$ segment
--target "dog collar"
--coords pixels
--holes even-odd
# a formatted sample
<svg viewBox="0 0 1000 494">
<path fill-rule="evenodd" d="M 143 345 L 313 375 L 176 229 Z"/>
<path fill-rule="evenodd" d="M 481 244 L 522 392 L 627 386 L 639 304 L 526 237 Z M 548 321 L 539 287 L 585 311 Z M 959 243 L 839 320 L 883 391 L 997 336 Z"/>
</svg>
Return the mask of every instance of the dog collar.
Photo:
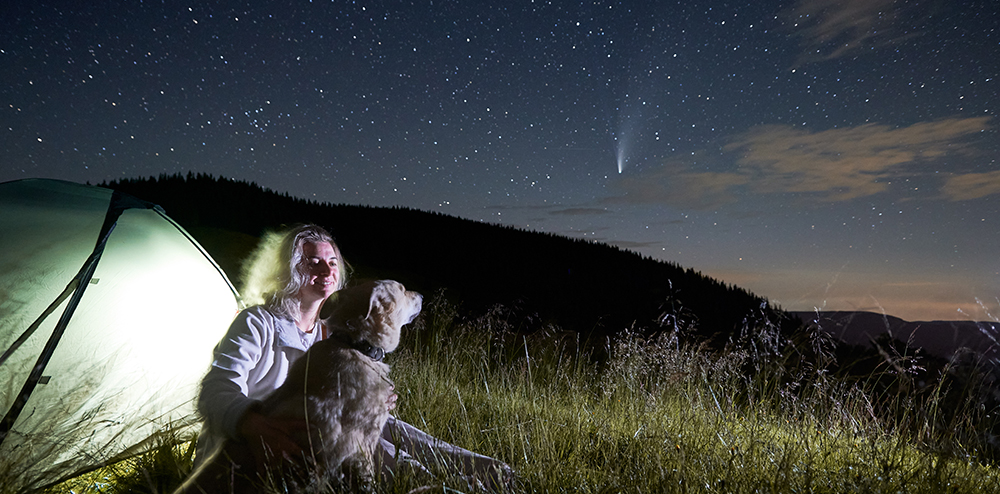
<svg viewBox="0 0 1000 494">
<path fill-rule="evenodd" d="M 353 349 L 358 351 L 375 361 L 382 361 L 385 355 L 385 352 L 383 348 L 373 345 L 365 339 L 356 340 L 350 340 L 346 338 L 341 339 Z"/>
</svg>

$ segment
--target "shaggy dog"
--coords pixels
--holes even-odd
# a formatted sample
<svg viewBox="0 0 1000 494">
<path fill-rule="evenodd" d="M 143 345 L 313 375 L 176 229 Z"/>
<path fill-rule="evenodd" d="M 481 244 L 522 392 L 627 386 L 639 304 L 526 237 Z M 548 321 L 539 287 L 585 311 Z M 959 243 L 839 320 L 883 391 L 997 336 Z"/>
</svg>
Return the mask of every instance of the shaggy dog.
<svg viewBox="0 0 1000 494">
<path fill-rule="evenodd" d="M 194 472 L 176 493 L 248 493 L 261 492 L 265 483 L 284 486 L 294 492 L 340 486 L 356 490 L 370 485 L 374 479 L 377 444 L 389 415 L 387 403 L 393 392 L 393 383 L 388 379 L 389 366 L 381 361 L 384 354 L 395 350 L 399 343 L 401 327 L 414 319 L 421 309 L 422 298 L 417 292 L 407 291 L 399 282 L 384 280 L 365 283 L 337 292 L 331 312 L 325 319 L 330 337 L 316 343 L 292 365 L 285 383 L 264 400 L 259 411 L 268 417 L 302 419 L 309 429 L 293 439 L 303 448 L 304 456 L 297 462 L 272 462 L 265 471 L 259 471 L 245 443 L 229 440 Z"/>
</svg>

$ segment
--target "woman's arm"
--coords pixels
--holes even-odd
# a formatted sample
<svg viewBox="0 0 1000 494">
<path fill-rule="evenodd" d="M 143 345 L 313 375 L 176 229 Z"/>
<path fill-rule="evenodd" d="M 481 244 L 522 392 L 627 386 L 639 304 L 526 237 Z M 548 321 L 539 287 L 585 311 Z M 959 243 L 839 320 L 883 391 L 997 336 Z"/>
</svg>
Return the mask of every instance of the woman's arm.
<svg viewBox="0 0 1000 494">
<path fill-rule="evenodd" d="M 273 337 L 273 330 L 263 318 L 243 311 L 235 319 L 224 337 L 215 348 L 213 362 L 208 372 L 203 380 L 197 406 L 211 433 L 233 439 L 238 438 L 240 422 L 249 409 L 259 401 L 249 398 L 251 388 L 250 376 L 252 371 L 260 365 L 264 347 Z"/>
<path fill-rule="evenodd" d="M 212 366 L 203 380 L 197 407 L 206 421 L 208 431 L 219 439 L 244 440 L 260 467 L 271 458 L 301 454 L 302 448 L 290 437 L 306 430 L 306 421 L 266 417 L 256 410 L 261 398 L 273 391 L 284 378 L 285 363 L 276 343 L 275 318 L 262 309 L 250 309 L 237 316 L 226 335 L 216 347 Z"/>
</svg>

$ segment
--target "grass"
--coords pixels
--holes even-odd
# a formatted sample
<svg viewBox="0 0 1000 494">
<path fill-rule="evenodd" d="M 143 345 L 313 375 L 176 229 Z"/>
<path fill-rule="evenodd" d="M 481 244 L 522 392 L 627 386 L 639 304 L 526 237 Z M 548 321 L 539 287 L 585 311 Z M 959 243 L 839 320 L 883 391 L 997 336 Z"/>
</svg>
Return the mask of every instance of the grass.
<svg viewBox="0 0 1000 494">
<path fill-rule="evenodd" d="M 389 358 L 400 397 L 396 416 L 442 439 L 508 462 L 518 474 L 512 490 L 535 493 L 673 492 L 838 493 L 1000 492 L 1000 475 L 988 453 L 988 429 L 997 411 L 978 398 L 985 388 L 972 379 L 944 379 L 958 373 L 950 368 L 918 394 L 906 379 L 914 360 L 885 349 L 882 362 L 869 376 L 848 381 L 832 375 L 831 345 L 818 334 L 808 334 L 798 343 L 785 340 L 767 322 L 749 327 L 727 350 L 715 350 L 684 342 L 682 324 L 668 317 L 671 330 L 654 338 L 628 333 L 616 341 L 592 345 L 577 340 L 577 335 L 521 318 L 499 307 L 475 320 L 460 319 L 457 309 L 439 296 L 428 302 L 422 317 L 407 330 L 402 348 Z M 168 492 L 190 466 L 191 446 L 169 443 L 151 453 L 57 486 L 56 491 L 81 493 Z M 463 491 L 461 481 L 442 476 L 434 492 Z M 391 492 L 406 492 L 420 485 L 403 480 Z"/>
</svg>

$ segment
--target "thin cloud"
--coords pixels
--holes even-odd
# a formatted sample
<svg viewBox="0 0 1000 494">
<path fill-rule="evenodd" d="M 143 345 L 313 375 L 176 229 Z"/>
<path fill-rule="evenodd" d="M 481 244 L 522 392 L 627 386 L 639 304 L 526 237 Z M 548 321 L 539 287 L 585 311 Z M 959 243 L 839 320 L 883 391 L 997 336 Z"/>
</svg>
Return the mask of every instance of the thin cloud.
<svg viewBox="0 0 1000 494">
<path fill-rule="evenodd" d="M 621 179 L 617 185 L 620 194 L 608 202 L 645 203 L 662 203 L 705 209 L 736 201 L 742 193 L 767 194 L 807 194 L 818 201 L 837 202 L 875 195 L 886 191 L 890 181 L 903 177 L 913 177 L 921 174 L 917 167 L 935 159 L 972 155 L 976 151 L 969 142 L 971 136 L 978 135 L 988 127 L 989 116 L 924 122 L 901 128 L 874 124 L 814 132 L 790 126 L 763 125 L 737 136 L 724 146 L 721 163 L 729 163 L 720 171 L 702 171 L 692 163 L 670 162 L 657 169 Z M 999 191 L 1000 173 L 952 176 L 945 193 L 951 198 L 975 198 Z"/>
<path fill-rule="evenodd" d="M 927 7 L 894 0 L 803 0 L 780 14 L 790 29 L 802 39 L 803 52 L 799 55 L 796 65 L 828 60 L 856 54 L 863 50 L 868 50 L 899 43 L 922 33 L 903 19 L 923 18 L 927 16 L 912 12 L 918 8 Z"/>
<path fill-rule="evenodd" d="M 622 249 L 635 250 L 647 247 L 655 247 L 663 244 L 660 242 L 646 242 L 638 241 L 616 240 L 612 240 L 607 242 Z"/>
<path fill-rule="evenodd" d="M 652 170 L 635 175 L 626 176 L 618 182 L 616 188 L 622 195 L 605 200 L 610 203 L 659 204 L 663 203 L 688 206 L 697 209 L 708 209 L 736 201 L 732 188 L 748 184 L 749 178 L 738 173 L 690 172 L 685 164 L 674 162 Z"/>
<path fill-rule="evenodd" d="M 577 208 L 569 208 L 551 211 L 549 214 L 554 215 L 579 216 L 588 216 L 609 214 L 609 210 L 598 208 L 591 208 L 579 207 Z"/>
<path fill-rule="evenodd" d="M 942 191 L 945 197 L 953 201 L 967 200 L 981 198 L 990 195 L 1000 193 L 1000 170 L 996 171 L 981 173 L 972 173 L 952 176 L 947 179 Z"/>
</svg>

